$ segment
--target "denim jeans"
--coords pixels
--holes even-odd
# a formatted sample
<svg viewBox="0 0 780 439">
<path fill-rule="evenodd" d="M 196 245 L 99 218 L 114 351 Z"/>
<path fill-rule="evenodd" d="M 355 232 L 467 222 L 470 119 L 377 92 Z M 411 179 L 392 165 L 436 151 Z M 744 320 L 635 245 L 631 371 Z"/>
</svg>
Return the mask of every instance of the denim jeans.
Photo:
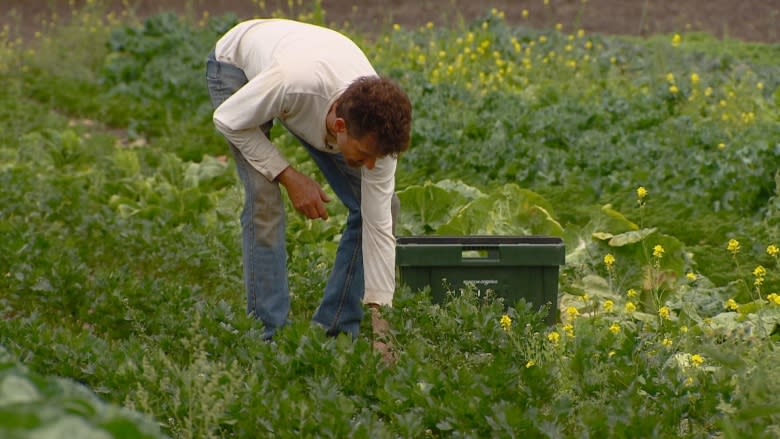
<svg viewBox="0 0 780 439">
<path fill-rule="evenodd" d="M 278 183 L 267 179 L 247 162 L 237 148 L 230 145 L 245 192 L 244 206 L 241 214 L 244 281 L 247 295 L 247 312 L 263 322 L 265 339 L 270 339 L 278 328 L 286 324 L 290 306 L 287 267 L 284 203 Z M 346 164 L 341 154 L 332 154 L 320 151 L 298 138 L 314 160 L 338 197 L 348 209 L 347 223 L 338 247 L 333 270 L 327 282 L 322 301 L 313 316 L 313 321 L 324 327 L 329 334 L 345 333 L 357 336 L 363 312 L 364 276 L 362 256 L 362 222 L 360 210 L 361 171 Z M 213 107 L 217 107 L 248 81 L 243 71 L 234 66 L 216 61 L 212 52 L 207 61 L 207 83 Z M 269 121 L 260 127 L 268 136 L 273 121 Z"/>
</svg>

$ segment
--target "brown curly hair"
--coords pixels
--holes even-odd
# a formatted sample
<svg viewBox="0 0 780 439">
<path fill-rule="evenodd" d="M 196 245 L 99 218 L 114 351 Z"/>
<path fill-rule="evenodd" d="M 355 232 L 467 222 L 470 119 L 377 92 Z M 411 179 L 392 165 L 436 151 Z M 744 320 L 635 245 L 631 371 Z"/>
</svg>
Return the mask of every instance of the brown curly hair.
<svg viewBox="0 0 780 439">
<path fill-rule="evenodd" d="M 409 148 L 412 116 L 411 102 L 406 94 L 397 84 L 387 77 L 379 76 L 362 76 L 353 81 L 339 99 L 335 110 L 336 116 L 345 119 L 348 134 L 353 138 L 361 139 L 368 135 L 375 135 L 377 152 L 382 157 L 390 155 L 395 156 Z"/>
</svg>

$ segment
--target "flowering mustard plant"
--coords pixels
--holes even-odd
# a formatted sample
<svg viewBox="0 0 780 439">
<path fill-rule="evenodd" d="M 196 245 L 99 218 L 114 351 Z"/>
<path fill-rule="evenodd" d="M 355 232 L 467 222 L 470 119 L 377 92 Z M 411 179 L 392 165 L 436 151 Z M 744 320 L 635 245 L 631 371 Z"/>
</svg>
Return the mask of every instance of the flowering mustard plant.
<svg viewBox="0 0 780 439">
<path fill-rule="evenodd" d="M 730 239 L 727 245 L 727 249 L 732 255 L 734 258 L 738 254 L 741 248 L 740 243 L 738 240 L 734 239 Z"/>
<path fill-rule="evenodd" d="M 501 317 L 500 322 L 500 324 L 504 331 L 508 332 L 511 330 L 512 324 L 512 320 L 510 316 L 506 314 L 505 314 Z"/>
</svg>

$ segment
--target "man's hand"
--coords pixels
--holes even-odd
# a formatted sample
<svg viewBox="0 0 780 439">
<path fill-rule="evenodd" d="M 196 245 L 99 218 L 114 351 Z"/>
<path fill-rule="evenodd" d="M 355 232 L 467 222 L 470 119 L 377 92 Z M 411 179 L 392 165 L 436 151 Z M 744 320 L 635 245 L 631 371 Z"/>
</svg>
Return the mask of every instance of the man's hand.
<svg viewBox="0 0 780 439">
<path fill-rule="evenodd" d="M 328 218 L 328 214 L 324 204 L 331 200 L 318 184 L 311 178 L 295 170 L 292 166 L 288 166 L 285 170 L 280 173 L 277 179 L 286 189 L 289 197 L 295 209 L 310 219 L 322 218 L 324 220 Z"/>
</svg>

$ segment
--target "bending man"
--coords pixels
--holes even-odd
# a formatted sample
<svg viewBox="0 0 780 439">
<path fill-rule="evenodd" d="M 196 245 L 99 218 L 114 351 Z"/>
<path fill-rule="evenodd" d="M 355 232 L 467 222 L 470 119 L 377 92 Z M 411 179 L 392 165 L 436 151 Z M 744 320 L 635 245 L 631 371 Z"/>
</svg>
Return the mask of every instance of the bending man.
<svg viewBox="0 0 780 439">
<path fill-rule="evenodd" d="M 395 286 L 395 239 L 393 235 L 394 179 L 397 155 L 409 147 L 411 126 L 411 104 L 406 94 L 391 80 L 379 76 L 358 46 L 340 33 L 318 26 L 280 19 L 243 21 L 226 33 L 217 43 L 207 62 L 207 80 L 214 111 L 213 119 L 216 127 L 229 142 L 245 192 L 245 201 L 241 217 L 243 241 L 243 265 L 248 311 L 263 322 L 267 340 L 286 322 L 290 306 L 287 275 L 284 204 L 279 186 L 283 186 L 296 210 L 310 219 L 327 219 L 328 196 L 314 180 L 294 169 L 270 140 L 270 130 L 275 119 L 299 140 L 319 167 L 333 190 L 350 212 L 339 244 L 333 269 L 313 319 L 331 334 L 346 333 L 356 337 L 362 316 L 363 302 L 373 307 L 391 305 Z"/>
</svg>

